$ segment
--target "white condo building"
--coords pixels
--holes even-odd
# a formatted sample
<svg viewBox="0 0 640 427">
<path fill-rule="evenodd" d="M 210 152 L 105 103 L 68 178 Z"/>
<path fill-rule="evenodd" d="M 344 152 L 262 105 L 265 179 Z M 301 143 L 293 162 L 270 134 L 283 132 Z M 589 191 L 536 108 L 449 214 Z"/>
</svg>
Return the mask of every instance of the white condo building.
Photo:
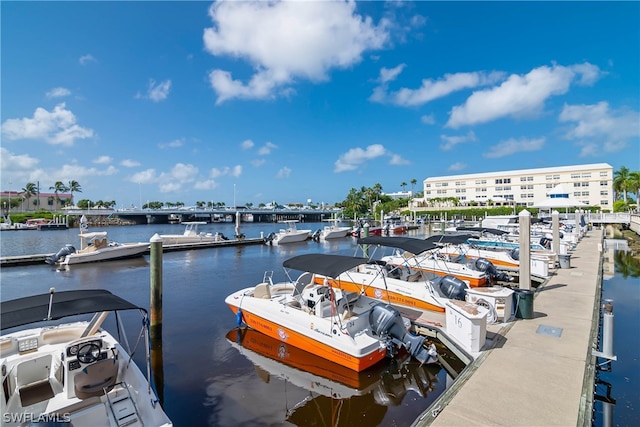
<svg viewBox="0 0 640 427">
<path fill-rule="evenodd" d="M 497 172 L 431 177 L 424 180 L 424 200 L 414 199 L 413 207 L 432 206 L 434 202 L 457 198 L 461 205 L 487 205 L 490 201 L 496 205 L 532 206 L 548 197 L 549 193 L 561 183 L 570 198 L 592 206 L 598 206 L 604 210 L 613 209 L 613 167 L 606 163 L 518 170 Z"/>
</svg>

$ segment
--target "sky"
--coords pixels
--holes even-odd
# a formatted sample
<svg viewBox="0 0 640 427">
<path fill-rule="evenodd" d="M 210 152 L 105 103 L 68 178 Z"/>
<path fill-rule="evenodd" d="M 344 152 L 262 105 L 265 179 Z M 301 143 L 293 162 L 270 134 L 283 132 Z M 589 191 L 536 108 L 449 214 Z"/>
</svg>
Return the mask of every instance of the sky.
<svg viewBox="0 0 640 427">
<path fill-rule="evenodd" d="M 269 203 L 333 204 L 344 200 L 351 190 L 381 184 L 384 193 L 421 189 L 427 177 L 598 163 L 640 171 L 640 2 L 385 2 L 301 1 L 225 1 L 209 2 L 127 1 L 1 2 L 1 165 L 0 188 L 19 192 L 29 182 L 39 182 L 42 193 L 58 182 L 78 181 L 83 191 L 75 199 L 115 201 L 117 208 L 139 207 L 149 200 L 194 205 L 199 201 L 239 205 Z"/>
</svg>

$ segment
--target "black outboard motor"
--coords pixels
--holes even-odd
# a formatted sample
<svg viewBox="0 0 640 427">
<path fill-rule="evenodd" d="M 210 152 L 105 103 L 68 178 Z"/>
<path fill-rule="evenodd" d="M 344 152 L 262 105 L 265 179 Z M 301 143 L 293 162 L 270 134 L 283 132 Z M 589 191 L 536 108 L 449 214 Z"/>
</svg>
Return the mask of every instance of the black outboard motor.
<svg viewBox="0 0 640 427">
<path fill-rule="evenodd" d="M 45 262 L 48 264 L 54 264 L 59 260 L 70 254 L 75 253 L 76 251 L 75 247 L 70 244 L 68 244 L 64 246 L 66 247 L 61 248 L 57 253 L 52 256 L 45 258 Z"/>
<path fill-rule="evenodd" d="M 514 248 L 514 249 L 510 251 L 510 253 L 511 257 L 515 260 L 519 260 L 519 248 Z"/>
<path fill-rule="evenodd" d="M 541 237 L 539 241 L 539 244 L 547 249 L 549 249 L 551 246 L 551 239 L 550 239 L 546 237 Z"/>
<path fill-rule="evenodd" d="M 275 232 L 271 232 L 271 233 L 267 235 L 264 239 L 264 242 L 270 244 L 272 244 L 272 242 L 276 235 Z"/>
<path fill-rule="evenodd" d="M 465 301 L 466 295 L 467 284 L 462 280 L 450 275 L 446 275 L 438 278 L 436 283 L 433 284 L 439 287 L 440 291 L 443 293 L 446 298 L 456 300 Z"/>
<path fill-rule="evenodd" d="M 317 242 L 320 240 L 321 231 L 322 230 L 318 229 L 311 235 L 312 240 L 313 240 Z"/>
<path fill-rule="evenodd" d="M 476 268 L 481 271 L 487 274 L 490 278 L 492 282 L 496 281 L 511 282 L 514 280 L 511 276 L 504 272 L 499 271 L 488 259 L 484 258 L 478 258 L 475 263 Z"/>
<path fill-rule="evenodd" d="M 410 354 L 422 363 L 426 363 L 432 356 L 423 345 L 427 337 L 412 335 L 407 329 L 398 311 L 389 305 L 378 304 L 371 308 L 369 316 L 369 321 L 371 328 L 373 334 L 385 338 L 390 338 L 394 344 L 405 347 Z M 394 349 L 387 347 L 393 353 Z"/>
</svg>

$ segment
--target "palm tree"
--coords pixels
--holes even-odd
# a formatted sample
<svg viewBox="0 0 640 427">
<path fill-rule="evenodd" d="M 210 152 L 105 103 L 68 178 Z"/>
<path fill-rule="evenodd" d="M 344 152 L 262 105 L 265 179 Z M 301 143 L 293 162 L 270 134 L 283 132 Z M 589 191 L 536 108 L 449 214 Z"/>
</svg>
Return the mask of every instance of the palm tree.
<svg viewBox="0 0 640 427">
<path fill-rule="evenodd" d="M 28 183 L 27 183 L 25 187 L 21 190 L 23 198 L 27 199 L 27 205 L 29 205 L 29 201 L 31 197 L 37 193 L 37 187 L 35 183 L 30 182 Z"/>
<path fill-rule="evenodd" d="M 400 185 L 402 187 L 403 191 L 404 191 L 404 190 L 408 184 L 407 183 L 403 181 Z"/>
<path fill-rule="evenodd" d="M 67 191 L 70 191 L 71 195 L 71 201 L 73 205 L 73 193 L 76 192 L 82 192 L 81 186 L 77 181 L 73 180 L 72 180 L 68 182 Z"/>
<path fill-rule="evenodd" d="M 635 192 L 636 198 L 636 206 L 640 208 L 640 171 L 629 172 L 629 191 L 634 192 Z"/>
<path fill-rule="evenodd" d="M 66 185 L 62 182 L 61 181 L 57 181 L 53 186 L 48 189 L 53 190 L 54 190 L 55 198 L 55 199 L 58 204 L 60 203 L 60 199 L 58 195 L 59 192 L 63 192 L 68 191 L 68 189 Z"/>
<path fill-rule="evenodd" d="M 615 171 L 613 177 L 613 188 L 616 194 L 615 199 L 619 199 L 619 195 L 622 191 L 625 206 L 627 202 L 627 191 L 629 184 L 629 169 L 624 166 L 622 166 L 619 170 Z"/>
<path fill-rule="evenodd" d="M 410 181 L 412 188 L 412 193 L 414 189 L 416 184 L 417 184 L 417 180 L 414 178 Z"/>
</svg>

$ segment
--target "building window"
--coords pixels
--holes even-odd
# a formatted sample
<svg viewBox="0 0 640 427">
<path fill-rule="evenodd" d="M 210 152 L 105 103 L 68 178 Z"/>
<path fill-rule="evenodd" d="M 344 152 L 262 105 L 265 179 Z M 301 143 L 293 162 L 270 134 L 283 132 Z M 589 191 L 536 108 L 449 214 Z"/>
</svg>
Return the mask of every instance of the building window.
<svg viewBox="0 0 640 427">
<path fill-rule="evenodd" d="M 608 172 L 604 171 L 601 171 L 600 173 L 600 177 L 608 177 Z"/>
<path fill-rule="evenodd" d="M 477 185 L 483 185 L 487 183 L 486 180 L 476 180 L 475 183 Z"/>
<path fill-rule="evenodd" d="M 600 185 L 603 186 L 608 186 L 608 181 L 600 181 Z"/>
<path fill-rule="evenodd" d="M 601 200 L 600 203 L 600 205 L 607 205 L 609 204 L 608 201 L 609 200 Z"/>
<path fill-rule="evenodd" d="M 580 178 L 580 174 L 574 174 L 576 173 L 572 174 L 571 175 L 571 179 L 578 179 Z"/>
<path fill-rule="evenodd" d="M 587 196 L 587 197 L 589 196 L 589 192 L 588 191 L 584 191 L 580 194 L 583 196 Z"/>
<path fill-rule="evenodd" d="M 589 186 L 589 182 L 582 182 L 581 185 L 583 187 L 587 187 Z"/>
<path fill-rule="evenodd" d="M 548 189 L 550 189 L 554 188 L 554 185 L 552 184 L 546 184 L 546 186 L 544 186 Z"/>
<path fill-rule="evenodd" d="M 602 190 L 601 192 L 600 190 L 600 195 L 603 196 L 608 196 L 608 191 L 606 190 Z"/>
</svg>

